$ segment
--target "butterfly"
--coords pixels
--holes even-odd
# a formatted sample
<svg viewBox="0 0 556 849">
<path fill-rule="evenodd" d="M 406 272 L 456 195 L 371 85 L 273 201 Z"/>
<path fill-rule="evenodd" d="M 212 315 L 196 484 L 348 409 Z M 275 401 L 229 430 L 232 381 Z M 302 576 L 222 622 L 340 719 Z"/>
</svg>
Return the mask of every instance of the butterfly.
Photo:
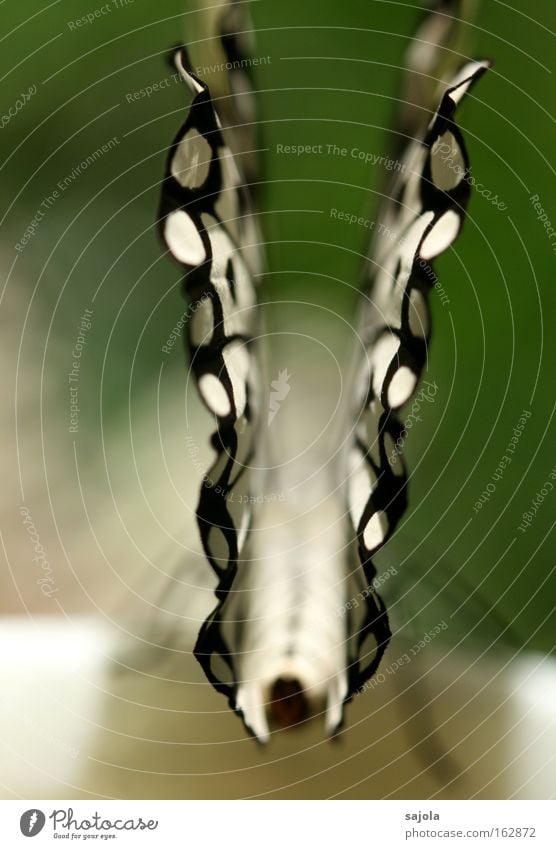
<svg viewBox="0 0 556 849">
<path fill-rule="evenodd" d="M 350 404 L 343 450 L 339 454 L 337 474 L 336 496 L 321 512 L 321 532 L 311 536 L 300 520 L 304 513 L 289 504 L 272 505 L 295 545 L 295 556 L 276 534 L 265 536 L 257 494 L 262 491 L 265 464 L 257 462 L 268 439 L 267 430 L 286 392 L 287 372 L 274 382 L 268 415 L 263 388 L 267 384 L 257 338 L 261 332 L 256 290 L 264 265 L 252 199 L 253 159 L 231 152 L 231 131 L 224 128 L 208 85 L 193 72 L 185 46 L 176 50 L 174 62 L 192 97 L 185 120 L 169 149 L 163 183 L 159 219 L 160 234 L 173 259 L 184 269 L 183 289 L 190 306 L 187 333 L 188 362 L 199 394 L 215 423 L 209 440 L 215 456 L 201 483 L 196 516 L 205 555 L 217 578 L 216 605 L 200 629 L 194 652 L 213 688 L 225 695 L 251 734 L 264 743 L 270 736 L 270 724 L 295 725 L 322 708 L 327 734 L 334 735 L 342 725 L 345 705 L 377 671 L 392 635 L 387 610 L 377 588 L 374 556 L 393 534 L 407 507 L 407 472 L 401 448 L 403 428 L 397 413 L 415 396 L 425 365 L 431 330 L 428 297 L 438 278 L 431 263 L 459 237 L 470 193 L 470 162 L 455 113 L 462 99 L 488 68 L 488 62 L 466 62 L 446 82 L 435 78 L 442 43 L 454 22 L 443 3 L 423 26 L 409 53 L 408 101 L 401 119 L 405 143 L 399 154 L 397 171 L 377 217 L 381 224 L 369 248 L 367 272 L 358 309 L 359 351 L 350 380 Z M 227 3 L 217 25 L 224 54 L 230 61 L 231 103 L 240 107 L 228 123 L 241 128 L 240 152 L 254 148 L 246 117 L 254 112 L 241 58 L 239 6 Z M 436 96 L 433 117 L 422 106 Z"/>
</svg>

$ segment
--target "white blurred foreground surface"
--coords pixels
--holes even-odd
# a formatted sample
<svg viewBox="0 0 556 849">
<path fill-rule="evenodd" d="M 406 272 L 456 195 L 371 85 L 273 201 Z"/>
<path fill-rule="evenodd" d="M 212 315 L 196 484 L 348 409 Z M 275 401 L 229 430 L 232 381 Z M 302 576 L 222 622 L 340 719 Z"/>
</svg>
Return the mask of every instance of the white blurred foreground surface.
<svg viewBox="0 0 556 849">
<path fill-rule="evenodd" d="M 185 648 L 169 651 L 140 648 L 122 652 L 109 629 L 89 619 L 20 618 L 5 619 L 0 626 L 2 648 L 0 674 L 1 781 L 3 798 L 332 798 L 551 798 L 556 791 L 556 662 L 540 655 L 525 655 L 508 663 L 467 663 L 446 651 L 444 659 L 430 648 L 410 680 L 402 670 L 354 700 L 347 710 L 346 729 L 335 743 L 325 740 L 322 717 L 297 730 L 276 732 L 264 748 L 245 736 L 242 725 L 204 679 L 196 663 Z"/>
</svg>

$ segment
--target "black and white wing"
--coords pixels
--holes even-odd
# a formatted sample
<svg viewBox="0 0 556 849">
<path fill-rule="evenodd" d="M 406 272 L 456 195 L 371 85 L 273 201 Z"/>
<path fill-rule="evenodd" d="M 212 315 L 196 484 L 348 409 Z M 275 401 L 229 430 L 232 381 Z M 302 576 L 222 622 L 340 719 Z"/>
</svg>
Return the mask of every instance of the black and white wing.
<svg viewBox="0 0 556 849">
<path fill-rule="evenodd" d="M 462 67 L 442 95 L 436 111 L 422 136 L 410 142 L 400 160 L 400 168 L 390 195 L 378 217 L 379 227 L 369 257 L 370 270 L 362 306 L 360 334 L 365 352 L 355 378 L 357 398 L 357 422 L 348 462 L 348 502 L 363 574 L 358 578 L 371 588 L 376 572 L 371 558 L 393 533 L 407 506 L 407 476 L 403 457 L 399 448 L 402 429 L 397 413 L 413 396 L 425 366 L 430 333 L 429 292 L 438 280 L 431 263 L 454 242 L 460 232 L 470 194 L 470 165 L 462 134 L 455 121 L 456 110 L 463 96 L 488 68 L 488 62 L 469 62 Z M 377 668 L 389 638 L 386 610 L 377 592 L 369 592 L 365 616 L 356 623 L 350 686 L 352 692 L 361 687 Z"/>
<path fill-rule="evenodd" d="M 218 578 L 216 608 L 202 627 L 194 651 L 212 685 L 232 699 L 235 686 L 232 651 L 222 629 L 221 612 L 234 580 L 250 521 L 249 466 L 254 450 L 257 416 L 258 372 L 252 342 L 256 329 L 257 315 L 254 281 L 259 261 L 245 185 L 227 143 L 207 85 L 190 70 L 185 47 L 175 53 L 175 64 L 193 96 L 185 121 L 169 151 L 163 187 L 160 214 L 160 231 L 169 251 L 184 270 L 184 288 L 189 304 L 190 319 L 187 326 L 187 343 L 191 368 L 201 399 L 214 417 L 215 428 L 210 440 L 216 456 L 201 485 L 197 516 L 204 551 Z"/>
</svg>

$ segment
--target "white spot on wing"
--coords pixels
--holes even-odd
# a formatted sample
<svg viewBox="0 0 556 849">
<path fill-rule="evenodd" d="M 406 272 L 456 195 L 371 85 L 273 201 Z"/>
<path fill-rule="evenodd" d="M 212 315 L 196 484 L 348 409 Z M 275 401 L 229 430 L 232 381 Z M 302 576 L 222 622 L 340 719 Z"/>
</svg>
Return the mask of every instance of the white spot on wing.
<svg viewBox="0 0 556 849">
<path fill-rule="evenodd" d="M 465 164 L 461 147 L 451 132 L 447 131 L 433 144 L 431 151 L 431 174 L 434 185 L 442 191 L 450 191 L 460 183 L 465 173 Z"/>
<path fill-rule="evenodd" d="M 169 249 L 177 260 L 185 264 L 194 266 L 202 263 L 206 256 L 205 249 L 200 235 L 191 217 L 181 209 L 167 216 L 164 227 L 164 236 Z"/>
<path fill-rule="evenodd" d="M 178 144 L 171 162 L 171 171 L 172 175 L 182 187 L 190 189 L 197 189 L 201 187 L 208 176 L 212 154 L 210 146 L 206 140 L 196 129 L 192 127 Z"/>
<path fill-rule="evenodd" d="M 441 216 L 427 235 L 421 245 L 420 254 L 422 258 L 428 260 L 440 254 L 450 246 L 457 236 L 460 226 L 460 216 L 453 210 L 449 210 Z"/>
<path fill-rule="evenodd" d="M 376 511 L 370 518 L 363 532 L 363 542 L 368 551 L 373 551 L 383 543 L 388 530 L 388 522 L 387 517 L 384 511 Z"/>
<path fill-rule="evenodd" d="M 409 367 L 404 365 L 399 368 L 394 374 L 388 387 L 388 403 L 390 407 L 394 409 L 403 405 L 409 399 L 413 392 L 417 381 L 417 376 Z"/>
<path fill-rule="evenodd" d="M 214 374 L 206 374 L 201 376 L 199 383 L 199 391 L 211 411 L 216 415 L 222 417 L 229 415 L 231 411 L 231 406 L 229 397 L 221 381 Z"/>
</svg>

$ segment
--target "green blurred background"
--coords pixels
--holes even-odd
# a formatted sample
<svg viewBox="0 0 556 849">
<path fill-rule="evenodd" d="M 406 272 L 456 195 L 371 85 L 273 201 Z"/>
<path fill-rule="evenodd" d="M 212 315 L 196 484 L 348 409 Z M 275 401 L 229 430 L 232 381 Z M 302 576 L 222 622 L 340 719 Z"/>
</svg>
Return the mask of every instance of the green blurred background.
<svg viewBox="0 0 556 849">
<path fill-rule="evenodd" d="M 99 8 L 90 2 L 6 2 L 2 4 L 2 101 L 6 109 L 33 85 L 38 92 L 0 132 L 2 187 L 2 262 L 7 283 L 4 300 L 9 390 L 7 443 L 13 447 L 12 392 L 17 367 L 22 417 L 38 426 L 20 446 L 22 479 L 33 474 L 40 459 L 57 466 L 58 491 L 74 467 L 73 447 L 85 463 L 101 457 L 99 430 L 123 429 L 142 397 L 156 388 L 161 367 L 160 348 L 183 310 L 178 269 L 162 252 L 154 227 L 166 148 L 182 120 L 188 96 L 176 83 L 136 100 L 125 97 L 171 75 L 166 59 L 170 47 L 195 32 L 197 12 L 188 12 L 183 0 L 124 3 L 76 30 L 68 23 Z M 475 25 L 467 27 L 469 56 L 495 61 L 459 113 L 476 177 L 508 206 L 504 212 L 474 193 L 462 237 L 436 266 L 450 304 L 431 296 L 434 327 L 427 378 L 438 383 L 436 401 L 422 410 L 423 422 L 412 431 L 405 447 L 412 474 L 408 517 L 378 560 L 380 564 L 408 562 L 389 591 L 402 594 L 415 583 L 419 607 L 452 577 L 450 603 L 472 591 L 468 621 L 473 624 L 495 605 L 502 640 L 551 653 L 556 642 L 554 556 L 555 492 L 547 496 L 525 534 L 517 527 L 556 463 L 554 415 L 556 340 L 553 330 L 555 253 L 529 198 L 537 194 L 549 218 L 556 223 L 554 149 L 556 4 L 534 0 L 525 7 L 497 2 L 481 3 Z M 261 219 L 270 270 L 262 291 L 269 299 L 310 301 L 349 317 L 353 315 L 368 231 L 330 218 L 331 207 L 373 218 L 386 175 L 383 169 L 350 157 L 277 155 L 276 144 L 333 144 L 387 156 L 393 147 L 404 52 L 423 10 L 421 2 L 258 0 L 250 4 L 257 40 L 256 54 L 271 59 L 254 70 L 261 155 Z M 82 364 L 81 425 L 77 439 L 67 432 L 67 370 L 83 309 L 93 308 L 94 318 Z M 43 202 L 77 164 L 114 136 L 119 142 L 60 193 L 20 256 L 14 248 Z M 494 473 L 524 408 L 532 412 L 512 461 L 486 505 L 476 515 L 472 509 Z M 183 354 L 179 344 L 168 359 L 163 394 L 180 393 Z M 13 511 L 20 502 L 18 475 L 9 483 Z M 427 616 L 430 626 L 438 622 L 441 598 Z M 80 505 L 72 505 L 76 522 L 83 521 Z M 39 453 L 39 433 L 49 433 Z"/>
</svg>

